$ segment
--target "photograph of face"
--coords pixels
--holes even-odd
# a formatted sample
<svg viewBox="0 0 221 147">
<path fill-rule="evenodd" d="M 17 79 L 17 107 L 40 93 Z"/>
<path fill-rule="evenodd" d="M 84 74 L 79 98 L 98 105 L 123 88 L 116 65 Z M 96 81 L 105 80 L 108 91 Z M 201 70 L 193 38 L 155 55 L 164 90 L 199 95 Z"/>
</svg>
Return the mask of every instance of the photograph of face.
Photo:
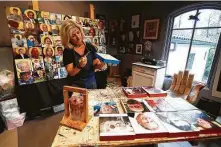
<svg viewBox="0 0 221 147">
<path fill-rule="evenodd" d="M 48 12 L 42 11 L 38 13 L 38 22 L 40 23 L 51 24 L 50 19 L 50 13 Z"/>
<path fill-rule="evenodd" d="M 40 59 L 42 55 L 42 48 L 40 47 L 33 47 L 29 48 L 29 56 L 34 59 Z"/>
<path fill-rule="evenodd" d="M 97 103 L 97 104 L 93 106 L 94 112 L 94 116 L 98 116 L 100 114 L 118 114 L 119 112 L 116 104 L 112 99 L 112 101 L 101 103 Z"/>
<path fill-rule="evenodd" d="M 59 36 L 52 36 L 54 44 L 54 46 L 62 46 L 61 37 Z"/>
<path fill-rule="evenodd" d="M 127 116 L 116 116 L 118 115 L 110 117 L 99 117 L 100 129 L 100 135 L 105 134 L 116 134 L 114 135 L 119 134 L 117 135 L 123 134 L 127 134 L 134 133 L 133 127 L 132 126 Z"/>
<path fill-rule="evenodd" d="M 183 117 L 178 114 L 178 112 L 158 112 L 156 113 L 158 117 L 163 123 L 166 128 L 170 128 L 169 131 L 174 132 L 192 131 L 195 129 L 193 128 L 192 128 L 191 124 Z"/>
<path fill-rule="evenodd" d="M 12 47 L 15 48 L 23 47 L 27 48 L 27 41 L 25 37 L 23 35 L 19 34 L 13 34 L 9 35 L 11 36 Z"/>
<path fill-rule="evenodd" d="M 69 104 L 71 119 L 74 120 L 82 120 L 83 117 L 84 119 L 84 104 L 85 106 L 84 97 L 79 93 L 75 95 L 73 95 L 73 96 L 69 98 Z"/>
<path fill-rule="evenodd" d="M 19 85 L 33 84 L 34 82 L 34 77 L 33 79 L 31 71 L 27 71 L 29 72 L 23 72 L 19 73 L 19 74 L 18 78 L 19 77 L 18 81 Z"/>
<path fill-rule="evenodd" d="M 40 70 L 44 70 L 45 69 L 44 66 L 43 58 L 39 58 L 39 59 L 32 58 L 31 60 L 32 62 L 33 70 L 35 71 Z"/>
<path fill-rule="evenodd" d="M 144 113 L 141 113 L 136 116 L 136 120 L 139 125 L 140 125 L 144 128 L 148 130 L 157 130 L 159 128 L 159 124 L 155 121 L 157 120 L 154 120 L 153 116 L 151 114 L 153 113 L 149 113 L 148 112 Z"/>
<path fill-rule="evenodd" d="M 42 82 L 46 80 L 46 75 L 45 70 L 35 70 L 32 72 L 32 76 L 34 79 L 34 83 Z"/>
<path fill-rule="evenodd" d="M 83 21 L 83 27 L 90 27 L 89 20 L 89 18 L 84 18 Z"/>
<path fill-rule="evenodd" d="M 51 25 L 45 24 L 41 23 L 43 24 L 40 24 L 40 31 L 42 32 L 39 32 L 45 35 L 47 35 L 51 33 Z"/>
<path fill-rule="evenodd" d="M 21 47 L 17 48 L 13 48 L 14 58 L 17 59 L 25 59 L 30 57 L 27 55 L 27 48 Z"/>
<path fill-rule="evenodd" d="M 84 41 L 87 42 L 92 43 L 92 41 L 93 37 L 89 36 L 85 36 Z"/>
<path fill-rule="evenodd" d="M 54 24 L 61 25 L 62 21 L 61 22 L 62 18 L 62 15 L 60 14 L 50 13 L 50 16 L 51 24 Z"/>
<path fill-rule="evenodd" d="M 52 28 L 51 33 L 52 31 L 52 35 L 59 35 L 60 29 L 59 25 L 52 25 L 51 28 Z"/>
<path fill-rule="evenodd" d="M 9 30 L 11 34 L 24 34 L 25 33 L 24 29 L 23 22 L 19 21 L 21 22 L 19 22 L 12 20 L 8 20 L 8 24 Z"/>
<path fill-rule="evenodd" d="M 58 68 L 58 73 L 59 79 L 66 78 L 68 74 L 65 67 L 61 67 L 63 68 Z"/>
<path fill-rule="evenodd" d="M 56 46 L 55 49 L 55 54 L 59 56 L 63 56 L 64 47 L 62 46 Z"/>
<path fill-rule="evenodd" d="M 26 35 L 36 35 L 37 33 L 36 29 L 37 27 L 35 26 L 37 25 L 31 22 L 26 22 L 25 24 L 24 22 L 25 32 L 26 30 Z"/>
<path fill-rule="evenodd" d="M 27 38 L 27 44 L 29 48 L 32 47 L 39 47 L 40 45 L 40 44 L 38 40 L 36 35 L 29 35 Z"/>
<path fill-rule="evenodd" d="M 43 53 L 45 57 L 51 57 L 51 59 L 54 55 L 54 48 L 52 47 L 46 47 L 43 49 Z"/>
<path fill-rule="evenodd" d="M 18 73 L 24 72 L 28 72 L 32 70 L 32 66 L 31 61 L 30 59 L 16 59 L 15 62 L 16 68 Z"/>
<path fill-rule="evenodd" d="M 22 9 L 23 18 L 24 22 L 27 22 L 36 23 L 37 15 L 35 11 L 30 9 Z"/>
<path fill-rule="evenodd" d="M 103 20 L 99 20 L 98 23 L 98 29 L 100 30 L 104 29 L 104 21 Z"/>
<path fill-rule="evenodd" d="M 106 43 L 106 39 L 104 35 L 101 35 L 100 38 L 100 45 L 105 45 Z"/>
<path fill-rule="evenodd" d="M 127 100 L 126 105 L 129 111 L 127 112 L 142 112 L 146 109 L 143 108 L 145 107 L 142 101 L 140 101 L 133 99 L 129 99 L 131 100 Z"/>
<path fill-rule="evenodd" d="M 136 44 L 136 54 L 142 54 L 142 44 Z"/>
<path fill-rule="evenodd" d="M 7 19 L 9 20 L 13 20 L 18 22 L 23 21 L 22 18 L 21 10 L 17 7 L 7 7 L 6 10 Z"/>
<path fill-rule="evenodd" d="M 50 47 L 54 46 L 52 39 L 50 35 L 41 35 L 41 41 L 42 47 Z"/>
<path fill-rule="evenodd" d="M 93 40 L 93 44 L 97 46 L 98 44 L 99 46 L 99 41 L 98 37 L 94 37 Z"/>
</svg>

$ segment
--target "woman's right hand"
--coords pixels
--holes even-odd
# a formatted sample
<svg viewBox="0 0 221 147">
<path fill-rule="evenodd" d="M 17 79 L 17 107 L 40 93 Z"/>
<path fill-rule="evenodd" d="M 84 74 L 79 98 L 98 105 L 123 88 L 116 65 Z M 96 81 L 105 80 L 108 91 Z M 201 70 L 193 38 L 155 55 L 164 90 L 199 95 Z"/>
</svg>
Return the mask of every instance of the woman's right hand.
<svg viewBox="0 0 221 147">
<path fill-rule="evenodd" d="M 82 56 L 79 60 L 79 65 L 82 69 L 87 63 L 87 57 L 85 55 L 83 58 Z"/>
</svg>

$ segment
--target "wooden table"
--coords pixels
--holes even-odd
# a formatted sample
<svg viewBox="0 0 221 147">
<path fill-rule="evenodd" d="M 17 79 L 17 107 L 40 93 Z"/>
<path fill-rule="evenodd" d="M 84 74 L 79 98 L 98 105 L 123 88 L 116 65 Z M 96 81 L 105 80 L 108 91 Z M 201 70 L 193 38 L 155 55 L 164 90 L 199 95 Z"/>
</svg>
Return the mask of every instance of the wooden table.
<svg viewBox="0 0 221 147">
<path fill-rule="evenodd" d="M 185 141 L 208 139 L 210 139 L 221 138 L 221 134 L 203 134 L 199 136 L 186 137 L 166 138 L 149 138 L 132 140 L 110 141 L 99 141 L 99 127 L 98 122 L 99 118 L 97 117 L 92 117 L 92 118 L 86 127 L 82 132 L 63 126 L 60 125 L 56 135 L 52 144 L 52 147 L 61 147 L 68 146 L 66 147 L 79 146 L 112 146 L 110 147 L 117 146 L 129 146 L 138 145 L 155 144 L 164 142 Z M 120 103 L 120 99 L 126 99 L 125 94 L 121 91 L 121 87 L 107 87 L 106 89 L 98 90 L 89 90 L 89 112 L 92 116 L 93 112 L 93 108 L 92 106 L 98 101 L 102 102 L 106 100 L 112 99 L 117 103 L 119 110 L 120 113 L 124 113 Z"/>
</svg>

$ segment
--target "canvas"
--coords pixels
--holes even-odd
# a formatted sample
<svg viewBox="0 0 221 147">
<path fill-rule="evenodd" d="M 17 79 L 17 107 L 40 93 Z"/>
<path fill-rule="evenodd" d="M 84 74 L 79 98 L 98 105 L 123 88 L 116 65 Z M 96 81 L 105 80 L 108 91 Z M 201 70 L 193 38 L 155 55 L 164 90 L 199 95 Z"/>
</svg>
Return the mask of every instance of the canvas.
<svg viewBox="0 0 221 147">
<path fill-rule="evenodd" d="M 145 101 L 148 107 L 151 111 L 158 112 L 164 112 L 171 111 L 175 111 L 177 110 L 173 108 L 171 104 L 170 106 L 170 103 L 168 103 L 164 100 L 166 99 L 160 98 L 154 98 L 150 99 L 146 99 Z"/>
<path fill-rule="evenodd" d="M 133 98 L 135 99 L 123 99 L 121 100 L 121 104 L 126 114 L 127 113 L 133 113 L 144 112 L 148 112 L 150 111 L 145 104 L 144 105 L 143 99 L 137 99 Z"/>
</svg>

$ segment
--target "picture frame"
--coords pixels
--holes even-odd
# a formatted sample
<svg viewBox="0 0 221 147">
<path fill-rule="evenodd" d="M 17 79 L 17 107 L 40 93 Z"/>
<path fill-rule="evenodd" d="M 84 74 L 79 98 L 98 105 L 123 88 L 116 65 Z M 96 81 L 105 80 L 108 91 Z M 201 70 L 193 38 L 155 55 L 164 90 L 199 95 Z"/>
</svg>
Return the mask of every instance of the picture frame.
<svg viewBox="0 0 221 147">
<path fill-rule="evenodd" d="M 136 44 L 136 48 L 135 53 L 141 55 L 142 55 L 143 51 L 142 44 Z"/>
<path fill-rule="evenodd" d="M 124 46 L 120 46 L 118 52 L 122 54 L 125 54 L 126 52 L 126 47 Z"/>
<path fill-rule="evenodd" d="M 140 24 L 140 16 L 138 13 L 137 15 L 133 15 L 131 21 L 131 28 L 139 28 Z"/>
<path fill-rule="evenodd" d="M 150 20 L 146 20 L 144 23 L 144 32 L 143 39 L 156 39 L 158 38 L 159 22 L 161 20 L 157 19 L 154 19 Z"/>
</svg>

